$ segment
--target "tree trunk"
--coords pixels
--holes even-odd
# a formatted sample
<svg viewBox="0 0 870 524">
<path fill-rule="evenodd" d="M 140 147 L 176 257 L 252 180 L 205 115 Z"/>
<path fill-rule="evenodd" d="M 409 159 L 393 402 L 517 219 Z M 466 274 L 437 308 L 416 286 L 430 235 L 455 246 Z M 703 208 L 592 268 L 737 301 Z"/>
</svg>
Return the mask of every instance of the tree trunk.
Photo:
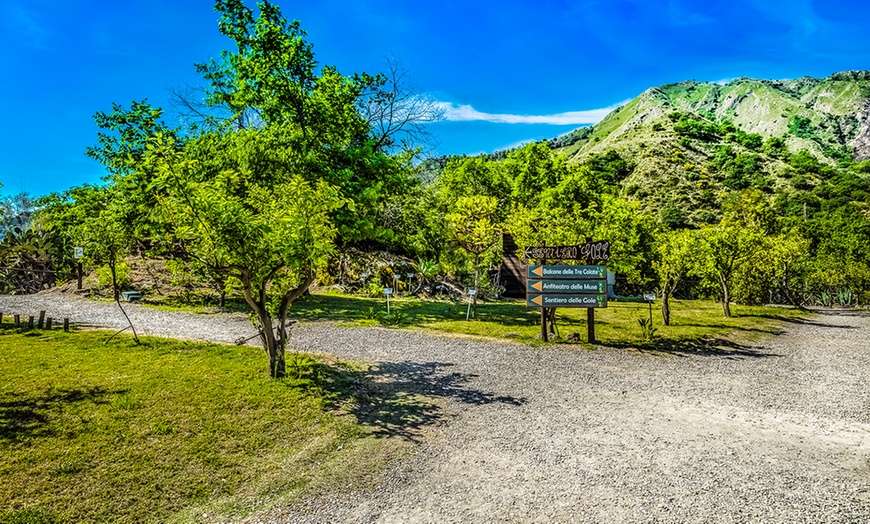
<svg viewBox="0 0 870 524">
<path fill-rule="evenodd" d="M 475 292 L 472 298 L 473 301 L 472 306 L 472 318 L 476 318 L 476 309 L 477 299 L 479 291 L 478 289 L 479 275 L 479 262 L 480 256 L 476 254 L 475 261 L 475 267 L 474 288 Z"/>
<path fill-rule="evenodd" d="M 117 283 L 117 278 L 115 265 L 112 261 L 109 265 L 110 270 L 112 279 L 113 293 L 114 300 L 119 303 L 119 287 Z"/>
<path fill-rule="evenodd" d="M 727 318 L 731 318 L 730 303 L 730 292 L 729 287 L 727 282 L 724 278 L 720 276 L 720 281 L 722 293 L 722 301 L 724 316 Z"/>
<path fill-rule="evenodd" d="M 661 308 L 663 321 L 663 326 L 670 326 L 670 313 L 669 300 L 671 293 L 670 287 L 667 282 L 662 287 L 662 304 Z"/>
<path fill-rule="evenodd" d="M 269 373 L 271 378 L 282 378 L 285 374 L 285 364 L 284 353 L 281 341 L 276 338 L 272 320 L 264 307 L 258 305 L 256 311 L 260 325 L 260 333 L 269 362 Z"/>
<path fill-rule="evenodd" d="M 134 341 L 138 344 L 140 343 L 139 339 L 132 322 L 120 302 L 120 298 L 119 287 L 117 283 L 116 270 L 114 262 L 109 263 L 112 280 L 112 285 L 114 294 L 114 298 L 116 303 L 129 324 L 133 334 Z"/>
</svg>

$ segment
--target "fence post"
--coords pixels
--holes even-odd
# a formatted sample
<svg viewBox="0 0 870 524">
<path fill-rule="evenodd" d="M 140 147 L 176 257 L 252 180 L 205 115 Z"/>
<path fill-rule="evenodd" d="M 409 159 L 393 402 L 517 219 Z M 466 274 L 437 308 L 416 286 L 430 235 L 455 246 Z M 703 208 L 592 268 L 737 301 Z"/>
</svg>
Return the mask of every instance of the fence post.
<svg viewBox="0 0 870 524">
<path fill-rule="evenodd" d="M 51 330 L 52 328 L 52 317 L 47 317 L 46 321 L 46 325 L 45 329 L 47 330 Z"/>
<path fill-rule="evenodd" d="M 31 316 L 28 317 L 28 329 L 33 329 L 35 317 L 31 315 Z"/>
<path fill-rule="evenodd" d="M 43 310 L 39 312 L 37 327 L 42 330 L 44 323 L 46 311 Z"/>
<path fill-rule="evenodd" d="M 69 318 L 67 317 L 64 318 L 63 326 L 63 330 L 66 332 L 70 331 L 69 330 Z"/>
<path fill-rule="evenodd" d="M 20 326 L 20 315 L 18 314 L 14 314 L 14 326 L 15 328 L 19 328 Z"/>
</svg>

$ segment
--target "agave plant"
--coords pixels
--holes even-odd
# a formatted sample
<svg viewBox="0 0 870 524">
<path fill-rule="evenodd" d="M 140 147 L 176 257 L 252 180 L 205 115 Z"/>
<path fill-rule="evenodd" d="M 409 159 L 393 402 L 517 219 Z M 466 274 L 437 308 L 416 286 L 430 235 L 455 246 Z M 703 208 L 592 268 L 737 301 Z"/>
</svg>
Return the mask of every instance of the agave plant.
<svg viewBox="0 0 870 524">
<path fill-rule="evenodd" d="M 6 235 L 0 243 L 0 265 L 3 269 L 0 278 L 0 287 L 4 293 L 33 293 L 55 284 L 55 271 L 63 257 L 63 245 L 53 233 L 37 229 L 22 230 L 16 227 L 6 231 Z"/>
<path fill-rule="evenodd" d="M 853 295 L 851 289 L 844 290 L 839 290 L 838 292 L 837 301 L 840 306 L 845 307 L 849 307 L 853 305 Z"/>
<path fill-rule="evenodd" d="M 420 279 L 420 286 L 433 286 L 441 273 L 441 266 L 437 261 L 430 259 L 421 259 L 414 267 Z"/>
</svg>

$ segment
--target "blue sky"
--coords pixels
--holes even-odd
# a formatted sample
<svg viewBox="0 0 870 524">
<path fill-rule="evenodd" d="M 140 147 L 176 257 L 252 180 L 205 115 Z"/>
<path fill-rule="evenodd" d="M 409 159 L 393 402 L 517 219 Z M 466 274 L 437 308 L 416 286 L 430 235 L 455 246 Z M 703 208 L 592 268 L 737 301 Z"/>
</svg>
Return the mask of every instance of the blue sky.
<svg viewBox="0 0 870 524">
<path fill-rule="evenodd" d="M 446 104 L 448 120 L 432 125 L 436 153 L 447 154 L 490 152 L 530 140 L 553 137 L 601 118 L 611 108 L 653 86 L 685 80 L 717 81 L 743 76 L 776 79 L 826 75 L 846 69 L 870 69 L 870 39 L 865 38 L 870 2 L 760 0 L 721 2 L 657 1 L 465 1 L 461 2 L 276 0 L 287 18 L 301 20 L 320 63 L 337 66 L 342 73 L 384 71 L 386 56 L 393 57 L 409 70 L 417 89 Z M 211 0 L 135 0 L 104 2 L 85 0 L 0 0 L 0 99 L 4 101 L 0 140 L 0 181 L 4 195 L 23 191 L 39 195 L 101 180 L 102 167 L 83 153 L 97 139 L 93 113 L 146 97 L 152 104 L 168 107 L 168 89 L 199 82 L 192 65 L 218 56 L 231 42 L 219 34 Z"/>
</svg>

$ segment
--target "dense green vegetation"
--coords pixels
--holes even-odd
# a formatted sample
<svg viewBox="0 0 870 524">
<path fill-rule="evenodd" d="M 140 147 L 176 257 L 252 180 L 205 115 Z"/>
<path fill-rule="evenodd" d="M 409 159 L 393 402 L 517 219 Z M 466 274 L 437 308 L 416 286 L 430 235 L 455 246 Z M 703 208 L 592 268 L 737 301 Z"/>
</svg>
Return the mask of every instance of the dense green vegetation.
<svg viewBox="0 0 870 524">
<path fill-rule="evenodd" d="M 425 123 L 433 117 L 426 106 L 399 104 L 421 98 L 402 92 L 389 75 L 344 74 L 319 64 L 299 22 L 287 21 L 276 7 L 264 1 L 257 14 L 238 0 L 218 0 L 219 29 L 235 46 L 216 60 L 196 66 L 203 78 L 203 105 L 188 99 L 185 126 L 173 130 L 162 120 L 163 111 L 142 101 L 96 113 L 97 144 L 86 153 L 107 167 L 105 185 L 80 187 L 40 200 L 31 236 L 47 239 L 47 263 L 61 275 L 70 275 L 69 245 L 84 245 L 86 267 L 101 272 L 115 293 L 129 280 L 129 254 L 164 261 L 175 282 L 212 288 L 217 295 L 243 299 L 261 333 L 273 376 L 284 375 L 285 327 L 291 306 L 315 282 L 375 296 L 385 287 L 414 285 L 417 294 L 476 287 L 489 300 L 500 293 L 499 282 L 480 277 L 501 260 L 497 233 L 511 233 L 519 246 L 573 244 L 593 240 L 611 241 L 610 268 L 619 274 L 618 294 L 659 290 L 666 324 L 670 297 L 704 297 L 718 300 L 726 317 L 733 303 L 755 305 L 772 301 L 797 305 L 867 303 L 870 286 L 870 190 L 870 161 L 855 161 L 863 152 L 857 113 L 866 101 L 869 76 L 856 71 L 822 79 L 771 82 L 740 79 L 725 85 L 686 82 L 649 90 L 595 125 L 555 139 L 492 155 L 438 159 L 419 164 L 408 129 L 390 122 Z M 361 254 L 382 253 L 365 267 L 351 267 Z M 412 270 L 414 279 L 394 279 Z M 4 254 L 25 252 L 21 249 L 4 248 Z"/>
<path fill-rule="evenodd" d="M 392 438 L 399 419 L 438 409 L 425 399 L 382 383 L 376 387 L 377 370 L 355 364 L 321 363 L 301 354 L 290 356 L 288 377 L 281 381 L 269 380 L 261 349 L 143 338 L 141 345 L 121 336 L 105 346 L 111 332 L 19 332 L 6 323 L 0 331 L 0 486 L 0 519 L 1 523 L 122 522 L 186 522 L 225 521 L 341 486 L 365 487 L 378 472 L 409 449 L 408 441 Z M 376 402 L 384 411 L 372 415 L 367 406 Z M 401 431 L 413 431 L 412 426 L 402 425 Z"/>
</svg>

